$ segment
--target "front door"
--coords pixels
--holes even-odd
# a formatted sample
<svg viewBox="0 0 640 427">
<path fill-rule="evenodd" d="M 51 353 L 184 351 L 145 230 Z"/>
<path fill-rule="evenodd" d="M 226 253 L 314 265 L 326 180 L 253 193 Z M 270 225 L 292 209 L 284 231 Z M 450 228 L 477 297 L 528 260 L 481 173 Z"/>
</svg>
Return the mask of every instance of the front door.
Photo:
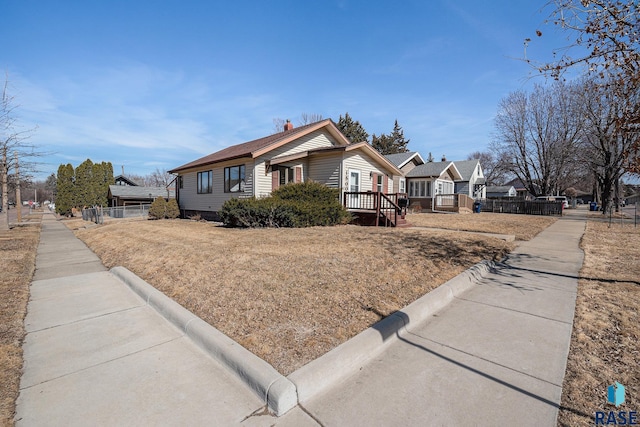
<svg viewBox="0 0 640 427">
<path fill-rule="evenodd" d="M 349 192 L 356 193 L 360 192 L 360 170 L 355 170 L 349 169 Z M 360 198 L 358 194 L 350 194 L 347 208 L 352 208 L 356 209 L 359 208 L 359 200 Z"/>
</svg>

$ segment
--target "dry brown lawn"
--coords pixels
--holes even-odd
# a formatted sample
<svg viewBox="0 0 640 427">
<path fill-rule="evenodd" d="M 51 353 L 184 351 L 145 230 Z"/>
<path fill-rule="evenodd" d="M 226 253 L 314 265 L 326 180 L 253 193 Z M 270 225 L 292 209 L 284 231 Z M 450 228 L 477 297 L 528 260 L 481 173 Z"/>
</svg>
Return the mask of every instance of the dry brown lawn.
<svg viewBox="0 0 640 427">
<path fill-rule="evenodd" d="M 277 370 L 286 375 L 352 337 L 387 315 L 403 307 L 483 259 L 501 259 L 513 246 L 496 238 L 414 228 L 400 229 L 348 226 L 295 229 L 227 229 L 207 223 L 181 220 L 123 222 L 77 230 L 76 234 L 96 252 L 107 267 L 124 266 L 274 366 Z"/>
<path fill-rule="evenodd" d="M 24 320 L 29 294 L 29 287 L 35 268 L 35 259 L 40 231 L 39 225 L 28 225 L 14 228 L 8 231 L 0 232 L 0 365 L 0 425 L 13 425 L 13 420 L 15 409 L 15 401 L 18 395 L 22 364 L 22 351 L 21 347 L 25 333 L 24 328 Z"/>
<path fill-rule="evenodd" d="M 569 358 L 563 386 L 562 405 L 557 423 L 562 426 L 589 426 L 594 424 L 594 411 L 609 411 L 616 408 L 606 405 L 606 388 L 616 380 L 626 387 L 626 401 L 631 404 L 619 410 L 637 410 L 640 399 L 640 300 L 640 228 L 613 222 L 610 228 L 606 222 L 589 221 L 582 241 L 585 257 L 578 288 L 578 293 Z"/>
<path fill-rule="evenodd" d="M 517 240 L 529 240 L 539 233 L 543 229 L 555 222 L 558 218 L 554 217 L 483 212 L 479 214 L 458 214 L 424 213 L 411 214 L 407 215 L 407 221 L 413 225 L 420 227 L 445 228 L 451 230 L 483 232 L 501 234 L 515 235 Z"/>
</svg>

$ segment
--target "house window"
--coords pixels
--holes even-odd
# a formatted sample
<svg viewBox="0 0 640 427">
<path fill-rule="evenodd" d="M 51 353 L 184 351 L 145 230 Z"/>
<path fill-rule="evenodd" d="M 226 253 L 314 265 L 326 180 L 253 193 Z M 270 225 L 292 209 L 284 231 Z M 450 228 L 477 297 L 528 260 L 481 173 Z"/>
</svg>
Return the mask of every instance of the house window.
<svg viewBox="0 0 640 427">
<path fill-rule="evenodd" d="M 431 196 L 430 185 L 430 181 L 426 180 L 411 180 L 409 183 L 409 197 L 413 197 L 422 198 Z"/>
<path fill-rule="evenodd" d="M 379 192 L 383 192 L 383 181 L 384 175 L 380 174 L 377 174 L 376 177 L 377 177 L 376 186 L 376 191 Z"/>
<path fill-rule="evenodd" d="M 406 193 L 406 183 L 405 179 L 400 179 L 399 182 L 399 193 Z"/>
<path fill-rule="evenodd" d="M 240 166 L 226 167 L 224 170 L 224 175 L 225 179 L 224 188 L 225 193 L 234 192 L 243 192 L 245 188 L 245 165 L 238 165 Z"/>
<path fill-rule="evenodd" d="M 281 186 L 290 183 L 294 182 L 294 169 L 289 167 L 280 166 L 279 168 L 278 166 L 279 176 L 279 183 Z"/>
<path fill-rule="evenodd" d="M 183 187 L 183 176 L 178 176 L 178 183 L 179 189 L 182 189 Z"/>
<path fill-rule="evenodd" d="M 213 175 L 211 170 L 209 171 L 198 172 L 197 177 L 197 193 L 200 194 L 212 193 L 212 181 Z"/>
</svg>

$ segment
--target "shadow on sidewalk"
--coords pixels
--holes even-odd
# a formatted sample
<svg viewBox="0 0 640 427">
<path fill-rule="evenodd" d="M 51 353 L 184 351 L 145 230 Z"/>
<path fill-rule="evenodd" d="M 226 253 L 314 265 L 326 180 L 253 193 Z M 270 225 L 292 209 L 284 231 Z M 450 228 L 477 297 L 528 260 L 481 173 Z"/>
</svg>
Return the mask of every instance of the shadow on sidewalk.
<svg viewBox="0 0 640 427">
<path fill-rule="evenodd" d="M 622 280 L 592 277 L 584 276 L 580 274 L 576 275 L 547 271 L 518 267 L 503 263 L 496 263 L 496 266 L 501 267 L 491 272 L 495 274 L 516 277 L 523 277 L 514 273 L 507 273 L 511 270 L 529 272 L 547 276 L 553 276 L 574 279 L 581 280 L 598 281 L 608 283 L 627 283 L 640 286 L 640 281 L 632 280 Z"/>
<path fill-rule="evenodd" d="M 461 362 L 426 347 L 403 336 L 398 333 L 397 336 L 400 341 L 426 352 L 447 362 L 508 388 L 545 404 L 563 411 L 567 411 L 591 420 L 592 416 L 577 409 L 560 405 L 546 398 L 522 388 Z M 482 360 L 486 362 L 491 363 L 502 368 L 511 370 L 521 375 L 529 376 L 538 381 L 549 382 L 522 372 L 516 371 L 506 366 L 493 362 L 489 360 L 480 358 Z M 466 354 L 472 357 L 478 357 L 449 346 L 444 346 L 452 350 Z M 415 335 L 421 339 L 425 338 L 407 331 L 405 335 Z M 395 314 L 406 316 L 404 313 L 399 312 Z M 433 340 L 436 345 L 444 345 Z M 559 387 L 555 384 L 549 383 L 554 386 Z M 409 321 L 407 316 L 407 322 Z"/>
</svg>

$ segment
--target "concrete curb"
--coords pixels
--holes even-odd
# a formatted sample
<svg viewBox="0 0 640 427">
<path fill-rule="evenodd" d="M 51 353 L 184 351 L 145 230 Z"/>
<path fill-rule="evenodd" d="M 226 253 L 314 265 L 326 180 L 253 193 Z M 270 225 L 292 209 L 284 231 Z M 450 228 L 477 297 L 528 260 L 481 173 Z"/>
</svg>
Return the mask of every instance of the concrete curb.
<svg viewBox="0 0 640 427">
<path fill-rule="evenodd" d="M 127 285 L 165 318 L 181 330 L 202 349 L 225 366 L 256 393 L 278 417 L 299 404 L 303 403 L 351 375 L 381 352 L 404 333 L 421 324 L 452 301 L 456 297 L 472 287 L 495 267 L 494 262 L 482 261 L 395 313 L 383 319 L 344 343 L 285 377 L 278 372 L 270 365 L 156 289 L 124 267 L 113 267 L 110 272 Z"/>
<path fill-rule="evenodd" d="M 253 390 L 277 416 L 282 415 L 297 405 L 298 401 L 297 391 L 294 384 L 278 372 L 270 365 L 171 299 L 125 268 L 121 267 L 114 267 L 109 271 L 126 284 L 153 308 L 180 330 L 207 353 L 226 367 Z"/>
<path fill-rule="evenodd" d="M 298 394 L 298 401 L 302 403 L 327 390 L 333 385 L 345 379 L 383 351 L 386 347 L 399 338 L 403 332 L 408 331 L 426 321 L 434 314 L 443 308 L 459 295 L 477 284 L 479 280 L 490 272 L 495 266 L 494 262 L 484 261 L 477 264 L 445 283 L 399 311 L 387 317 L 324 355 L 293 372 L 287 377 L 296 387 Z"/>
</svg>

